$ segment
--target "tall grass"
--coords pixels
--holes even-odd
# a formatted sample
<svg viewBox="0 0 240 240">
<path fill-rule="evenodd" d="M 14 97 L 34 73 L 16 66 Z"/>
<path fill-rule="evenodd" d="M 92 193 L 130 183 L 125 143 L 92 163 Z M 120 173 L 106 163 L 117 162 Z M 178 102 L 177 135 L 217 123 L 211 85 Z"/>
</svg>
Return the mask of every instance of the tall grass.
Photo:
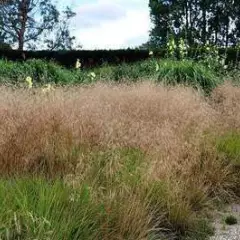
<svg viewBox="0 0 240 240">
<path fill-rule="evenodd" d="M 182 84 L 198 88 L 205 91 L 209 93 L 210 92 L 221 83 L 221 79 L 215 71 L 200 63 L 190 60 L 184 60 L 180 61 L 172 60 L 165 60 L 162 62 L 160 62 L 158 72 L 158 80 L 168 85 L 173 85 Z"/>
<path fill-rule="evenodd" d="M 223 138 L 230 132 L 240 133 L 240 116 L 233 111 L 239 108 L 239 88 L 226 84 L 216 89 L 208 99 L 195 90 L 185 87 L 168 87 L 158 86 L 148 83 L 130 85 L 110 85 L 96 84 L 92 86 L 59 88 L 45 95 L 39 90 L 15 90 L 5 87 L 0 87 L 0 173 L 2 177 L 0 181 L 0 198 L 4 201 L 0 218 L 3 229 L 0 236 L 4 239 L 36 239 L 42 235 L 54 239 L 159 239 L 172 233 L 179 236 L 189 236 L 194 233 L 195 239 L 204 238 L 209 229 L 204 220 L 216 201 L 230 201 L 239 196 L 239 168 L 234 167 L 235 161 L 226 161 L 226 157 L 232 157 L 231 152 L 239 142 L 239 138 Z M 230 145 L 230 149 L 221 147 L 222 138 Z"/>
</svg>

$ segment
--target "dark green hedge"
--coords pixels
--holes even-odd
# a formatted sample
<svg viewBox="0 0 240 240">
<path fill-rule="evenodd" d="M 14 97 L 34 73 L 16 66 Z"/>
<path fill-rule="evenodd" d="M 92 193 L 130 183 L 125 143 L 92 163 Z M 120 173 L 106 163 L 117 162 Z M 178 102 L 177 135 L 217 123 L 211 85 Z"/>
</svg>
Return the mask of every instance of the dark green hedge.
<svg viewBox="0 0 240 240">
<path fill-rule="evenodd" d="M 124 62 L 127 63 L 132 63 L 149 58 L 149 50 L 103 50 L 89 51 L 85 50 L 75 51 L 24 51 L 24 57 L 22 52 L 14 50 L 0 50 L 0 57 L 5 59 L 14 61 L 21 60 L 33 59 L 33 58 L 37 59 L 52 60 L 59 64 L 69 68 L 75 66 L 76 60 L 79 58 L 84 68 L 93 67 L 101 65 L 105 63 L 112 64 L 116 64 Z"/>
<path fill-rule="evenodd" d="M 149 50 L 135 50 L 131 49 L 123 50 L 95 50 L 91 51 L 86 50 L 72 51 L 25 51 L 24 54 L 22 52 L 15 50 L 0 49 L 0 58 L 14 61 L 23 60 L 35 59 L 52 60 L 63 66 L 69 68 L 74 67 L 77 59 L 81 61 L 83 68 L 95 67 L 101 65 L 105 63 L 111 64 L 128 63 L 133 63 L 138 61 L 145 60 L 149 58 Z M 223 48 L 218 51 L 222 54 L 227 53 L 227 63 L 231 62 L 235 63 L 240 61 L 240 55 L 238 49 L 234 48 L 230 48 L 226 49 Z M 187 55 L 191 58 L 198 58 L 206 51 L 202 48 L 190 48 Z M 166 49 L 152 49 L 154 56 L 160 59 L 166 57 Z"/>
</svg>

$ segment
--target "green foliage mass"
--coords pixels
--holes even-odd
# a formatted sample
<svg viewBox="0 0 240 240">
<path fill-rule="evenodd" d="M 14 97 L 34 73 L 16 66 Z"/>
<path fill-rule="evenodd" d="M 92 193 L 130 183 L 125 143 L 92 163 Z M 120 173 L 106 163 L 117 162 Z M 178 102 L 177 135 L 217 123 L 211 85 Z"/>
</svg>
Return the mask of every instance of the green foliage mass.
<svg viewBox="0 0 240 240">
<path fill-rule="evenodd" d="M 211 69 L 202 64 L 195 62 L 191 60 L 180 61 L 172 60 L 166 60 L 159 63 L 158 67 L 158 81 L 163 83 L 167 85 L 172 85 L 181 84 L 190 86 L 209 92 L 212 90 L 222 82 L 215 72 Z"/>
<path fill-rule="evenodd" d="M 237 45 L 240 39 L 239 37 L 240 30 L 239 26 L 240 22 L 240 9 L 239 1 L 213 0 L 201 0 L 197 1 L 187 0 L 149 0 L 150 13 L 153 27 L 150 33 L 150 40 L 148 45 L 157 46 L 166 46 L 170 34 L 173 34 L 175 39 L 179 40 L 182 36 L 190 46 L 203 46 L 208 43 L 220 46 L 224 46 Z"/>
<path fill-rule="evenodd" d="M 121 64 L 117 66 L 113 66 L 107 65 L 97 68 L 85 70 L 83 69 L 67 69 L 53 62 L 49 62 L 41 60 L 28 60 L 24 62 L 15 62 L 0 60 L 0 82 L 4 83 L 23 84 L 27 76 L 30 76 L 33 80 L 34 86 L 48 83 L 59 84 L 72 84 L 91 83 L 96 81 L 119 82 L 134 82 L 144 80 L 149 80 L 158 83 L 160 82 L 171 85 L 180 84 L 188 85 L 209 92 L 221 82 L 221 78 L 214 71 L 203 64 L 188 60 L 183 60 L 181 61 L 168 59 L 160 61 L 152 58 L 152 59 L 132 64 Z M 156 62 L 158 67 L 156 72 Z"/>
</svg>

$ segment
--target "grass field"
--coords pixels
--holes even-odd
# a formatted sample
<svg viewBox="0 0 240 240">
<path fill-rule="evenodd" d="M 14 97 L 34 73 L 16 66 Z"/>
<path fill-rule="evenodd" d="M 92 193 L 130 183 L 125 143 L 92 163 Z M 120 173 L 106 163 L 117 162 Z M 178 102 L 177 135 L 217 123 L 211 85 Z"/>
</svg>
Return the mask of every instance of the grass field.
<svg viewBox="0 0 240 240">
<path fill-rule="evenodd" d="M 143 83 L 112 85 L 99 83 L 89 86 L 61 87 L 44 94 L 40 88 L 24 89 L 0 86 L 0 198 L 1 202 L 0 225 L 0 239 L 64 239 L 68 240 L 77 239 L 156 240 L 169 239 L 173 235 L 180 239 L 203 239 L 213 231 L 211 227 L 211 211 L 220 205 L 240 198 L 240 177 L 240 88 L 227 83 L 217 86 L 207 98 L 199 91 L 179 86 L 169 87 L 143 82 Z"/>
</svg>

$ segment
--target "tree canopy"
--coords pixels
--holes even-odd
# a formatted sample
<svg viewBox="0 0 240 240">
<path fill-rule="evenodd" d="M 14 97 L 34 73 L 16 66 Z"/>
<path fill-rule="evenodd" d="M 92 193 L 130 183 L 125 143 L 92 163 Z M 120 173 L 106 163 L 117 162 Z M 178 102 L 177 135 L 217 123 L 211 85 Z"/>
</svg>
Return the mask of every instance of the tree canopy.
<svg viewBox="0 0 240 240">
<path fill-rule="evenodd" d="M 168 40 L 169 35 L 173 35 L 177 39 L 184 38 L 190 46 L 197 45 L 204 45 L 207 43 L 222 46 L 229 46 L 238 44 L 240 37 L 240 0 L 150 0 L 149 3 L 151 19 L 154 26 L 151 31 L 149 44 L 157 46 L 165 45 Z"/>
<path fill-rule="evenodd" d="M 51 0 L 11 0 L 0 3 L 0 40 L 10 44 L 17 44 L 19 50 L 23 50 L 25 48 L 36 49 L 40 45 L 52 49 L 71 49 L 73 42 L 75 39 L 71 34 L 69 28 L 69 20 L 76 15 L 68 6 L 64 12 L 60 12 Z"/>
</svg>

